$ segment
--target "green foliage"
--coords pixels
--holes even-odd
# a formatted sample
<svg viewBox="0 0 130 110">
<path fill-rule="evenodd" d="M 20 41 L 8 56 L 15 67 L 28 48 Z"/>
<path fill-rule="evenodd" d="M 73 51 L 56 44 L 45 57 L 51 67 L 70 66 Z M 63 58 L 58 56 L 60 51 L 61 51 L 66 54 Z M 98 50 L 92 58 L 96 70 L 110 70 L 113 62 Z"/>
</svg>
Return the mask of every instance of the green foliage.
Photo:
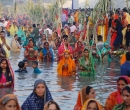
<svg viewBox="0 0 130 110">
<path fill-rule="evenodd" d="M 42 21 L 43 17 L 43 13 L 44 7 L 43 7 L 41 2 L 40 1 L 37 3 L 31 2 L 33 1 L 28 0 L 28 3 L 27 4 L 23 6 L 24 11 L 28 16 L 33 23 L 40 23 Z"/>
</svg>

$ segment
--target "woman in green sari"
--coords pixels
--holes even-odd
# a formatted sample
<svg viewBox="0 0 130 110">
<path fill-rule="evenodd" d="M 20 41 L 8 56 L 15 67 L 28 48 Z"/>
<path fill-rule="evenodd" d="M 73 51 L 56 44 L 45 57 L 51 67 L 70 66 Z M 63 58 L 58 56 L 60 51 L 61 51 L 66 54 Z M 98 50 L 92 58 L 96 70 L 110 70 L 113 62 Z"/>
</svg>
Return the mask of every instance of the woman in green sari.
<svg viewBox="0 0 130 110">
<path fill-rule="evenodd" d="M 111 62 L 111 56 L 112 52 L 110 47 L 107 41 L 106 43 L 105 41 L 103 49 L 101 51 L 102 59 L 104 60 L 108 60 L 108 62 Z"/>
<path fill-rule="evenodd" d="M 26 37 L 25 33 L 23 29 L 24 28 L 20 26 L 17 33 L 18 37 L 20 37 L 22 42 L 26 41 Z"/>
<path fill-rule="evenodd" d="M 80 71 L 80 75 L 83 76 L 95 76 L 95 71 L 94 64 L 94 60 L 93 60 L 91 52 L 87 49 L 85 47 L 84 51 L 83 55 L 84 53 L 83 58 L 82 56 L 79 60 L 79 66 L 78 67 Z"/>
<path fill-rule="evenodd" d="M 124 87 L 124 89 L 122 90 L 124 102 L 121 104 L 116 105 L 113 109 L 114 110 L 130 110 L 130 85 L 126 85 L 128 86 Z"/>
</svg>

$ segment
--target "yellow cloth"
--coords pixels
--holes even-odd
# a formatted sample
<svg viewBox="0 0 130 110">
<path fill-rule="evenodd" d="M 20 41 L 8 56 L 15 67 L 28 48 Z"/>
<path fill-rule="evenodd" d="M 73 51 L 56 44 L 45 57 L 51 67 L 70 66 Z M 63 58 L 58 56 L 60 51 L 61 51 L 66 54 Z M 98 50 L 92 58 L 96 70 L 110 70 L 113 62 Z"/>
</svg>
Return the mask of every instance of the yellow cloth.
<svg viewBox="0 0 130 110">
<path fill-rule="evenodd" d="M 123 54 L 121 58 L 120 63 L 121 65 L 125 63 L 126 59 L 126 54 Z"/>
<path fill-rule="evenodd" d="M 83 106 L 81 110 L 87 110 L 88 105 L 90 101 L 95 101 L 97 103 L 98 109 L 96 110 L 103 110 L 102 106 L 101 105 L 97 100 L 93 99 L 90 99 L 86 101 Z"/>
<path fill-rule="evenodd" d="M 15 25 L 15 27 L 12 25 L 9 31 L 10 31 L 10 35 L 13 36 L 16 34 L 17 34 L 18 30 L 18 29 Z"/>
<path fill-rule="evenodd" d="M 130 23 L 130 16 L 127 12 L 126 14 L 126 18 L 128 22 L 129 25 Z"/>
<path fill-rule="evenodd" d="M 79 17 L 79 12 L 77 10 L 76 13 L 74 15 L 75 22 L 78 23 Z"/>
<path fill-rule="evenodd" d="M 103 42 L 106 42 L 107 38 L 107 27 L 104 25 L 99 25 L 98 28 L 98 35 L 104 36 L 103 37 Z"/>
<path fill-rule="evenodd" d="M 6 54 L 6 58 L 9 58 L 10 56 L 10 52 L 4 44 L 3 47 L 4 51 L 5 49 Z M 6 42 L 9 46 L 9 42 L 6 38 Z M 2 44 L 1 38 L 0 40 L 0 44 Z"/>
<path fill-rule="evenodd" d="M 124 46 L 126 43 L 125 35 L 126 33 L 127 27 L 126 27 L 122 30 L 123 38 L 123 42 L 122 42 Z"/>
</svg>

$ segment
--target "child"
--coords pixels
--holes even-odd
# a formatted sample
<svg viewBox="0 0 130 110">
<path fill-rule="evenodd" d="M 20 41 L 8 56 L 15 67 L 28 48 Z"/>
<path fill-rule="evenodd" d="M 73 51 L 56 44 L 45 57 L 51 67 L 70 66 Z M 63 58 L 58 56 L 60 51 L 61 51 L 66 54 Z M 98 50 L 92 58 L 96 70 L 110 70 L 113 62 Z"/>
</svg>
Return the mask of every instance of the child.
<svg viewBox="0 0 130 110">
<path fill-rule="evenodd" d="M 38 67 L 38 62 L 37 61 L 33 61 L 33 63 L 34 73 L 41 73 L 41 72 Z"/>
<path fill-rule="evenodd" d="M 14 72 L 23 72 L 27 73 L 26 67 L 28 66 L 28 61 L 26 60 L 22 60 L 24 61 L 20 61 L 18 64 L 19 69 Z"/>
<path fill-rule="evenodd" d="M 28 65 L 28 60 L 23 60 L 24 64 L 23 71 L 25 71 L 27 74 L 27 70 L 26 69 Z"/>
</svg>

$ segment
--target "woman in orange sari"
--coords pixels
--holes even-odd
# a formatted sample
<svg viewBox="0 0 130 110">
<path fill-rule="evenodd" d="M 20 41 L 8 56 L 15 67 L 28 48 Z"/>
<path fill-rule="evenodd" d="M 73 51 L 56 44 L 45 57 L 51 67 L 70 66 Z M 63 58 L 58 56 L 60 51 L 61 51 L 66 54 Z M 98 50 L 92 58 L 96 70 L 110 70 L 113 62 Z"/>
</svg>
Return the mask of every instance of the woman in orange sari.
<svg viewBox="0 0 130 110">
<path fill-rule="evenodd" d="M 89 86 L 85 87 L 84 87 L 79 91 L 78 96 L 77 102 L 74 108 L 74 110 L 81 110 L 84 104 L 87 100 L 91 98 L 95 98 L 96 96 L 95 92 L 93 88 Z"/>
<path fill-rule="evenodd" d="M 123 102 L 122 94 L 122 90 L 126 85 L 130 84 L 130 80 L 129 77 L 125 76 L 123 76 L 119 77 L 119 79 L 117 81 L 117 91 L 111 93 L 106 101 L 105 106 L 105 110 L 112 110 L 113 109 L 115 105 L 120 104 Z"/>
<path fill-rule="evenodd" d="M 60 61 L 57 68 L 58 75 L 65 76 L 71 76 L 76 74 L 76 65 L 74 61 L 75 60 L 72 60 L 70 56 L 70 53 L 67 49 L 64 53 L 64 56 L 62 60 L 60 60 Z"/>
</svg>

